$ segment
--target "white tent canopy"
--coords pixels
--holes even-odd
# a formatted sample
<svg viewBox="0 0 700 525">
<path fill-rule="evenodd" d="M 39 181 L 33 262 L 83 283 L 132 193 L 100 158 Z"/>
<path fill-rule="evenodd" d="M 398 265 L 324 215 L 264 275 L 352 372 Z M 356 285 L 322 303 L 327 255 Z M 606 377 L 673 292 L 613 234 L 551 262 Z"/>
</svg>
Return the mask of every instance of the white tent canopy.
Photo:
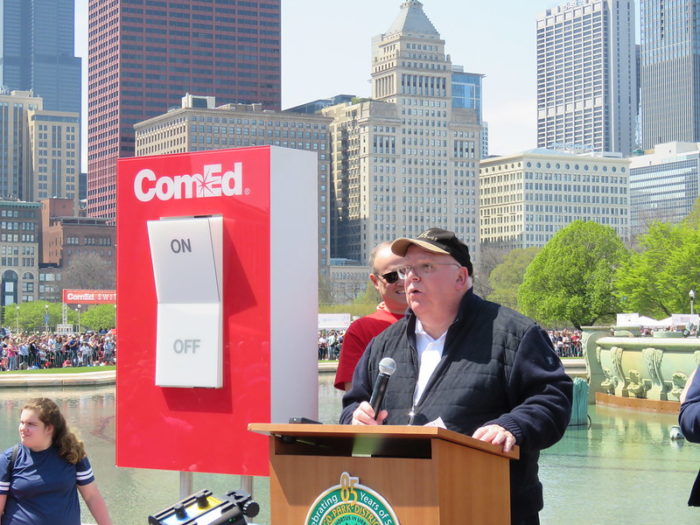
<svg viewBox="0 0 700 525">
<path fill-rule="evenodd" d="M 698 325 L 700 318 L 697 314 L 692 315 L 686 314 L 674 314 L 670 317 L 661 320 L 657 320 L 649 317 L 640 315 L 637 313 L 628 313 L 624 314 L 617 314 L 617 326 L 624 327 L 666 328 L 676 326 L 684 326 L 690 323 Z"/>
<path fill-rule="evenodd" d="M 661 328 L 671 326 L 670 318 L 661 320 L 657 320 L 646 316 L 639 316 L 639 322 L 638 326 L 649 328 Z"/>
</svg>

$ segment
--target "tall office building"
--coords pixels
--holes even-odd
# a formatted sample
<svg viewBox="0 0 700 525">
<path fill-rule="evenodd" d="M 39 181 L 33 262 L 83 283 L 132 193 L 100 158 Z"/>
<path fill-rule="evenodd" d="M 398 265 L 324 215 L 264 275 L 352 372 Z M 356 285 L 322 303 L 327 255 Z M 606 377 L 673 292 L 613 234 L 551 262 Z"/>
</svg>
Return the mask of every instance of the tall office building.
<svg viewBox="0 0 700 525">
<path fill-rule="evenodd" d="M 32 92 L 20 91 L 13 91 L 9 94 L 0 94 L 0 198 L 32 201 L 54 196 L 73 199 L 77 207 L 78 190 L 79 136 L 79 113 L 43 110 L 43 98 L 33 96 Z"/>
<path fill-rule="evenodd" d="M 537 17 L 537 95 L 538 147 L 579 152 L 620 152 L 627 155 L 634 149 L 637 111 L 636 63 L 634 21 L 634 0 L 576 0 L 548 10 Z"/>
<path fill-rule="evenodd" d="M 9 93 L 0 91 L 0 199 L 21 199 L 26 200 L 30 198 L 32 158 L 31 153 L 29 128 L 27 115 L 29 111 L 43 108 L 43 101 L 28 91 L 13 91 Z"/>
<path fill-rule="evenodd" d="M 690 212 L 699 194 L 700 176 L 700 144 L 672 142 L 656 145 L 653 151 L 645 155 L 632 157 L 630 161 L 630 210 L 631 232 L 634 237 L 646 232 L 650 223 L 654 221 L 660 221 L 668 223 L 680 223 Z"/>
<path fill-rule="evenodd" d="M 630 161 L 619 154 L 597 154 L 576 155 L 543 149 L 536 149 L 527 152 L 482 160 L 480 173 L 481 203 L 481 244 L 507 250 L 544 246 L 556 232 L 576 220 L 592 221 L 612 227 L 625 242 L 630 238 L 628 183 Z"/>
<path fill-rule="evenodd" d="M 640 55 L 641 69 L 641 113 L 642 147 L 647 150 L 658 144 L 674 141 L 700 142 L 700 27 L 697 22 L 700 15 L 700 0 L 641 0 L 641 51 Z"/>
<path fill-rule="evenodd" d="M 480 125 L 475 108 L 452 107 L 452 65 L 443 41 L 417 0 L 407 0 L 401 4 L 400 13 L 387 32 L 372 39 L 372 99 L 328 107 L 321 112 L 334 119 L 330 127 L 331 141 L 332 196 L 334 200 L 331 256 L 365 262 L 374 244 L 404 235 L 413 236 L 430 227 L 440 227 L 454 231 L 478 254 L 478 172 L 480 141 Z"/>
<path fill-rule="evenodd" d="M 3 0 L 0 4 L 0 85 L 9 90 L 31 91 L 44 100 L 44 108 L 50 110 L 81 113 L 81 58 L 74 56 L 74 10 L 75 0 Z"/>
<path fill-rule="evenodd" d="M 215 97 L 221 103 L 260 103 L 266 108 L 279 110 L 281 99 L 280 61 L 280 22 L 281 0 L 254 2 L 234 0 L 191 0 L 187 2 L 155 2 L 148 0 L 121 0 L 117 1 L 89 0 L 88 160 L 88 214 L 114 219 L 116 208 L 116 159 L 134 155 L 134 124 L 163 113 L 173 106 L 179 106 L 181 98 L 188 92 Z"/>
<path fill-rule="evenodd" d="M 488 155 L 488 123 L 483 120 L 483 99 L 482 94 L 483 90 L 482 81 L 485 75 L 478 73 L 465 72 L 463 66 L 453 65 L 452 82 L 452 104 L 454 108 L 470 108 L 476 110 L 478 121 L 481 126 L 481 158 L 486 158 Z"/>
<path fill-rule="evenodd" d="M 74 213 L 78 210 L 79 195 L 80 153 L 80 122 L 78 113 L 38 110 L 29 110 L 28 117 L 32 162 L 32 172 L 29 191 L 24 198 L 28 200 L 40 200 L 50 198 L 70 199 L 73 203 Z"/>
</svg>

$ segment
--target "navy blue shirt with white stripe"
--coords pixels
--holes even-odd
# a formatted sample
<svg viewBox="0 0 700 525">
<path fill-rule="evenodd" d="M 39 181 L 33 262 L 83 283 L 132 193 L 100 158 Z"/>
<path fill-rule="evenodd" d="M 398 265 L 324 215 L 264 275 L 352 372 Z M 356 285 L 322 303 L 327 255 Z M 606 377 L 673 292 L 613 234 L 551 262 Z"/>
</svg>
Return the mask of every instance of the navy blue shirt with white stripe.
<svg viewBox="0 0 700 525">
<path fill-rule="evenodd" d="M 5 511 L 0 521 L 0 525 L 80 525 L 80 508 L 77 490 L 77 485 L 86 485 L 94 481 L 93 473 L 87 456 L 74 465 L 60 457 L 56 448 L 52 447 L 40 452 L 34 452 L 24 446 L 20 446 L 12 474 L 10 479 L 8 468 L 12 453 L 12 448 L 5 451 L 0 457 L 0 495 L 7 495 Z"/>
</svg>

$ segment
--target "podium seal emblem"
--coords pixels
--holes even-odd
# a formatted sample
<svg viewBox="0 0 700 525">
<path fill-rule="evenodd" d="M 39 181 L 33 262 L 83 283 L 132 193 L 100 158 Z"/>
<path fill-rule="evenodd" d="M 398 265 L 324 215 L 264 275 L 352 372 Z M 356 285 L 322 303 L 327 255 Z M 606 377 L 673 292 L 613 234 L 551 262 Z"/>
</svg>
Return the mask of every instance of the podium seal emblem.
<svg viewBox="0 0 700 525">
<path fill-rule="evenodd" d="M 399 521 L 389 503 L 377 492 L 366 486 L 359 484 L 359 478 L 350 476 L 347 472 L 343 472 L 340 477 L 340 483 L 329 488 L 319 495 L 310 508 L 303 525 L 400 525 Z"/>
</svg>

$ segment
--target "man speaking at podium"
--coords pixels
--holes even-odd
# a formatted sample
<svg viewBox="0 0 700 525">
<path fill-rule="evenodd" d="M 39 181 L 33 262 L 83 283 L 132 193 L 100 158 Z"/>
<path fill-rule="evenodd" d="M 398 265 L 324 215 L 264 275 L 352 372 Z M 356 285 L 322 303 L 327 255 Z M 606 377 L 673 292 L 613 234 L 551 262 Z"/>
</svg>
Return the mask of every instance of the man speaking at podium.
<svg viewBox="0 0 700 525">
<path fill-rule="evenodd" d="M 539 523 L 538 513 L 543 506 L 542 487 L 537 475 L 539 451 L 556 443 L 562 436 L 570 420 L 572 384 L 552 346 L 549 337 L 534 321 L 507 308 L 480 298 L 472 290 L 473 269 L 467 246 L 451 232 L 432 227 L 414 239 L 399 238 L 390 245 L 393 253 L 405 257 L 405 265 L 397 270 L 404 281 L 409 310 L 406 317 L 389 327 L 372 341 L 355 369 L 351 390 L 344 395 L 340 423 L 415 425 L 436 424 L 499 446 L 508 451 L 516 444 L 520 446 L 520 460 L 510 461 L 511 524 L 534 525 Z M 396 368 L 387 385 L 382 407 L 377 415 L 369 402 L 381 360 L 386 357 L 394 359 Z"/>
</svg>

